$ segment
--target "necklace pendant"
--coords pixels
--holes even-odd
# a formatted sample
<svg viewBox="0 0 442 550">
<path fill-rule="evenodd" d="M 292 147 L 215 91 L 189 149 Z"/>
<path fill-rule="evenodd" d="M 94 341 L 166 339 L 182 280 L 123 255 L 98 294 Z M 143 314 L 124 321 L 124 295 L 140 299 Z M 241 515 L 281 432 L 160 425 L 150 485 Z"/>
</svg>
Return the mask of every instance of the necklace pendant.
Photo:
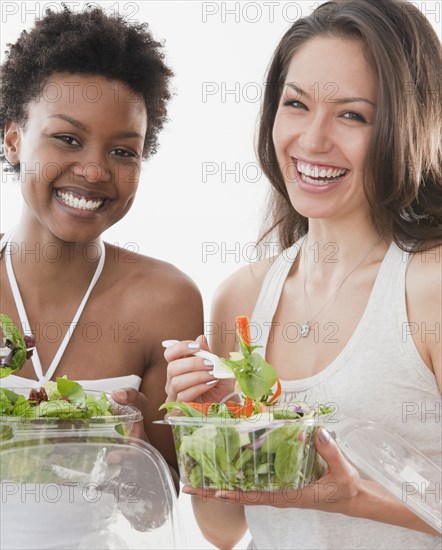
<svg viewBox="0 0 442 550">
<path fill-rule="evenodd" d="M 310 331 L 310 328 L 307 321 L 300 327 L 300 336 L 303 337 L 307 337 Z"/>
</svg>

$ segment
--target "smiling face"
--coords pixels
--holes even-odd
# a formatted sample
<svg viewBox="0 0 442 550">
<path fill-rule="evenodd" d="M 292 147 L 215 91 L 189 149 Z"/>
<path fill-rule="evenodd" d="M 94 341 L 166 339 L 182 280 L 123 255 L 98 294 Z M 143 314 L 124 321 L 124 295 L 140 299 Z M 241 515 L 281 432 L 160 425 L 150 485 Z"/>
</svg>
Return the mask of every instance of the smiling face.
<svg viewBox="0 0 442 550">
<path fill-rule="evenodd" d="M 371 136 L 376 107 L 377 77 L 363 53 L 363 45 L 360 41 L 330 37 L 316 37 L 301 47 L 292 57 L 273 126 L 273 140 L 278 161 L 292 205 L 299 213 L 308 218 L 332 218 L 344 216 L 356 211 L 368 213 L 368 206 L 363 190 L 363 168 Z"/>
<path fill-rule="evenodd" d="M 23 128 L 14 122 L 7 124 L 5 135 L 5 153 L 9 161 L 14 164 L 20 161 L 20 181 L 25 204 L 25 209 L 22 221 L 35 231 L 42 228 L 61 240 L 68 242 L 90 242 L 123 217 L 131 207 L 137 189 L 145 134 L 147 127 L 147 114 L 144 101 L 136 96 L 125 84 L 94 75 L 57 74 L 52 76 L 41 97 L 28 105 L 26 123 Z"/>
</svg>

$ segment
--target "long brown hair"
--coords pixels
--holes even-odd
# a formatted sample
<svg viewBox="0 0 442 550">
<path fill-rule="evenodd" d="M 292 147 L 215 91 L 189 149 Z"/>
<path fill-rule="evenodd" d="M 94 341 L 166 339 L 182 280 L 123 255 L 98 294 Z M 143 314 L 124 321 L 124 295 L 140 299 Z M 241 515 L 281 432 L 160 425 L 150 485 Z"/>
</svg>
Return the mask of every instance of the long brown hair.
<svg viewBox="0 0 442 550">
<path fill-rule="evenodd" d="M 308 219 L 300 215 L 291 204 L 281 171 L 278 166 L 272 135 L 273 126 L 289 65 L 294 53 L 309 40 L 321 35 L 363 40 L 379 78 L 378 105 L 364 171 L 364 191 L 369 204 L 373 223 L 380 233 L 390 233 L 401 248 L 415 250 L 424 245 L 430 247 L 442 240 L 441 131 L 440 86 L 441 52 L 439 38 L 423 14 L 414 5 L 398 0 L 342 0 L 323 3 L 309 16 L 296 21 L 283 37 L 274 54 L 269 68 L 260 118 L 257 152 L 261 166 L 272 186 L 266 221 L 259 238 L 259 243 L 274 235 L 283 249 L 289 247 L 308 230 Z"/>
</svg>

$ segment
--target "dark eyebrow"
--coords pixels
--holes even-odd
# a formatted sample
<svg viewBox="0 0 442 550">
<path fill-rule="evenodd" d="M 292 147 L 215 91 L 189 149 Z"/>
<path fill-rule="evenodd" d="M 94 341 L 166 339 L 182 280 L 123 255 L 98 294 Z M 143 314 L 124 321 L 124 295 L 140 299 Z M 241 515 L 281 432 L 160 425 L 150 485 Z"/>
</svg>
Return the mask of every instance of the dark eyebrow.
<svg viewBox="0 0 442 550">
<path fill-rule="evenodd" d="M 58 118 L 64 120 L 69 123 L 75 127 L 80 129 L 87 133 L 90 133 L 89 129 L 79 121 L 67 115 L 59 114 L 55 114 L 57 115 L 52 115 L 48 118 Z"/>
<path fill-rule="evenodd" d="M 331 99 L 327 102 L 333 103 L 342 104 L 358 102 L 364 102 L 369 104 L 374 107 L 376 107 L 375 103 L 365 98 L 359 97 L 351 97 L 349 98 Z M 311 99 L 311 95 L 304 91 L 300 87 L 293 83 L 289 83 L 285 85 L 290 87 L 300 95 L 304 96 L 308 99 Z"/>
<path fill-rule="evenodd" d="M 85 132 L 86 133 L 90 133 L 89 128 L 79 121 L 67 115 L 61 114 L 55 114 L 57 115 L 52 115 L 48 118 L 58 118 L 64 120 L 72 125 L 77 128 Z M 139 133 L 131 131 L 123 131 L 117 133 L 112 137 L 119 138 L 139 138 L 144 140 L 144 136 L 141 136 Z"/>
<path fill-rule="evenodd" d="M 116 134 L 115 135 L 116 138 L 139 138 L 144 140 L 144 137 L 142 136 L 138 133 L 136 132 L 126 131 L 124 132 L 120 132 Z"/>
</svg>

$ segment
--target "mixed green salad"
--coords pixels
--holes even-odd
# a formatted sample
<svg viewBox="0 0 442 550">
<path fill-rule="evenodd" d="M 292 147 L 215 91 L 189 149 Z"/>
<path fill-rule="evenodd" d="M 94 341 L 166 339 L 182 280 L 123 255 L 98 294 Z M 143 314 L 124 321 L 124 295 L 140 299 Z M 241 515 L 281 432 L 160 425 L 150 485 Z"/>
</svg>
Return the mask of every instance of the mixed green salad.
<svg viewBox="0 0 442 550">
<path fill-rule="evenodd" d="M 325 464 L 316 451 L 314 443 L 319 417 L 332 412 L 332 407 L 320 404 L 311 407 L 302 402 L 277 404 L 281 393 L 281 385 L 274 370 L 256 350 L 259 346 L 251 346 L 248 317 L 237 317 L 240 351 L 231 353 L 229 359 L 221 359 L 223 363 L 231 369 L 242 392 L 242 402 L 226 401 L 221 403 L 171 402 L 163 404 L 161 408 L 167 410 L 166 420 L 172 427 L 182 481 L 196 487 L 207 487 L 221 489 L 274 489 L 279 490 L 289 487 L 301 487 L 318 479 L 324 470 Z"/>
<path fill-rule="evenodd" d="M 117 405 L 110 400 L 105 393 L 85 391 L 80 384 L 65 377 L 44 383 L 41 387 L 29 390 L 0 387 L 0 421 L 1 479 L 21 483 L 47 483 L 85 480 L 104 460 L 79 442 L 98 443 L 105 445 L 114 442 L 116 437 L 129 435 L 133 422 L 141 418 L 141 414 L 135 408 Z M 3 335 L 0 339 L 0 377 L 4 386 L 10 373 L 19 371 L 30 357 L 35 343 L 31 337 L 24 337 L 8 316 L 0 314 L 0 328 Z M 60 441 L 58 428 L 65 430 Z"/>
<path fill-rule="evenodd" d="M 4 378 L 12 373 L 21 369 L 25 363 L 31 356 L 36 342 L 32 336 L 23 336 L 19 330 L 8 316 L 0 313 L 0 329 L 4 336 L 0 340 L 0 378 Z"/>
<path fill-rule="evenodd" d="M 9 389 L 0 386 L 0 417 L 49 418 L 55 418 L 72 420 L 111 416 L 113 414 L 111 402 L 103 392 L 98 396 L 85 392 L 79 383 L 69 380 L 66 376 L 58 378 L 55 382 L 51 381 L 47 382 L 39 389 L 31 389 L 28 397 Z M 8 316 L 0 313 L 0 328 L 4 336 L 0 341 L 0 379 L 20 370 L 31 356 L 35 345 L 34 339 L 30 336 L 23 336 L 19 330 Z"/>
<path fill-rule="evenodd" d="M 324 470 L 324 463 L 316 452 L 314 444 L 314 436 L 316 428 L 314 422 L 308 423 L 277 421 L 260 426 L 245 423 L 232 425 L 208 423 L 199 425 L 179 424 L 171 420 L 182 481 L 195 487 L 204 487 L 220 489 L 265 490 L 272 489 L 276 490 L 301 487 L 318 479 Z"/>
<path fill-rule="evenodd" d="M 39 389 L 30 390 L 29 398 L 8 388 L 0 388 L 0 416 L 12 416 L 30 418 L 39 418 L 86 419 L 98 416 L 112 416 L 112 404 L 103 392 L 98 398 L 94 395 L 85 393 L 81 385 L 64 377 L 59 377 L 56 382 L 51 381 L 47 382 Z"/>
</svg>

